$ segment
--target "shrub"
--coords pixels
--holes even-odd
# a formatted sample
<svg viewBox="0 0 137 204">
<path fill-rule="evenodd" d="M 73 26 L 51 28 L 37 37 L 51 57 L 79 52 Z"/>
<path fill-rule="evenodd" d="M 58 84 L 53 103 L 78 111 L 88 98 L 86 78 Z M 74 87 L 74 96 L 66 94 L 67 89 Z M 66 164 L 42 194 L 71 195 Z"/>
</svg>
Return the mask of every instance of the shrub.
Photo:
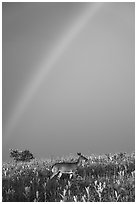
<svg viewBox="0 0 137 204">
<path fill-rule="evenodd" d="M 16 162 L 19 161 L 27 162 L 31 160 L 32 159 L 34 159 L 32 152 L 31 154 L 29 150 L 20 151 L 16 149 L 17 150 L 11 149 L 10 150 L 10 157 L 14 159 Z"/>
</svg>

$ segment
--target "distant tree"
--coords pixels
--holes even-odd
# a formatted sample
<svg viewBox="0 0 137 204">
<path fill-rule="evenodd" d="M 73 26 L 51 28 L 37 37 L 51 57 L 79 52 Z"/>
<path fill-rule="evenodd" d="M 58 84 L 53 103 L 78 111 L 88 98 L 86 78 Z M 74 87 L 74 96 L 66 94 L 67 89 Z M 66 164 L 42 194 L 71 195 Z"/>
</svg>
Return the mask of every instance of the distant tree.
<svg viewBox="0 0 137 204">
<path fill-rule="evenodd" d="M 29 160 L 34 159 L 34 157 L 32 153 L 28 150 L 21 151 L 17 149 L 10 149 L 10 157 L 14 159 L 16 162 L 21 161 L 25 162 L 26 161 L 31 161 Z"/>
</svg>

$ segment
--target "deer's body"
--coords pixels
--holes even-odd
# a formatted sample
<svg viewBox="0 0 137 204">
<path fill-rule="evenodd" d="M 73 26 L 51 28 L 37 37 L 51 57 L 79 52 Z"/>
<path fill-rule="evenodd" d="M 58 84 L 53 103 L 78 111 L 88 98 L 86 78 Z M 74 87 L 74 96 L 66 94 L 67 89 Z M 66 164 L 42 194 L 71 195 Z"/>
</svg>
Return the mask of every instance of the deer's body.
<svg viewBox="0 0 137 204">
<path fill-rule="evenodd" d="M 60 178 L 63 173 L 67 174 L 71 174 L 71 175 L 75 173 L 78 167 L 79 166 L 80 166 L 83 160 L 87 161 L 88 159 L 85 157 L 80 154 L 82 153 L 77 153 L 79 157 L 77 161 L 72 163 L 70 162 L 66 162 L 56 163 L 52 166 L 52 170 L 53 174 L 51 177 L 52 178 L 59 173 L 60 174 L 59 176 Z"/>
</svg>

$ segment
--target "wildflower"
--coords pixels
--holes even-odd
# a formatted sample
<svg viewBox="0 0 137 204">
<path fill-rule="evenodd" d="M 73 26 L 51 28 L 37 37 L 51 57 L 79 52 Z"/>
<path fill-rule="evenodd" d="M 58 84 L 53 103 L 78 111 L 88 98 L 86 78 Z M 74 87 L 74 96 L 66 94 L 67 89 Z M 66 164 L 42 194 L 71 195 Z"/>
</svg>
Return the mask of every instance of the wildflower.
<svg viewBox="0 0 137 204">
<path fill-rule="evenodd" d="M 131 172 L 132 177 L 135 177 L 135 170 Z"/>
<path fill-rule="evenodd" d="M 116 190 L 115 189 L 115 194 L 116 200 L 117 202 L 120 196 L 120 193 L 119 196 Z"/>
<path fill-rule="evenodd" d="M 97 179 L 96 181 L 94 181 L 96 187 L 97 183 Z"/>
<path fill-rule="evenodd" d="M 7 173 L 5 170 L 4 172 L 5 178 L 7 174 Z"/>
<path fill-rule="evenodd" d="M 120 181 L 118 180 L 116 180 L 117 184 L 120 185 Z"/>
<path fill-rule="evenodd" d="M 26 186 L 25 188 L 25 192 L 27 195 L 30 191 L 30 187 Z"/>
<path fill-rule="evenodd" d="M 106 182 L 103 182 L 103 188 L 107 187 L 106 186 Z"/>
<path fill-rule="evenodd" d="M 86 198 L 85 200 L 86 196 L 84 196 L 86 195 L 82 196 L 82 201 L 85 202 L 86 202 Z M 76 200 L 76 202 L 77 202 L 77 201 Z"/>
<path fill-rule="evenodd" d="M 89 190 L 89 186 L 87 187 L 85 187 L 88 199 L 89 201 L 90 195 Z M 84 194 L 84 196 L 85 196 L 85 195 Z"/>
<path fill-rule="evenodd" d="M 77 197 L 78 196 L 73 196 L 74 202 L 78 202 Z"/>
<path fill-rule="evenodd" d="M 36 198 L 38 199 L 39 196 L 39 192 L 37 190 L 36 192 Z"/>
<path fill-rule="evenodd" d="M 69 180 L 68 181 L 68 187 L 71 187 L 71 184 Z"/>
</svg>

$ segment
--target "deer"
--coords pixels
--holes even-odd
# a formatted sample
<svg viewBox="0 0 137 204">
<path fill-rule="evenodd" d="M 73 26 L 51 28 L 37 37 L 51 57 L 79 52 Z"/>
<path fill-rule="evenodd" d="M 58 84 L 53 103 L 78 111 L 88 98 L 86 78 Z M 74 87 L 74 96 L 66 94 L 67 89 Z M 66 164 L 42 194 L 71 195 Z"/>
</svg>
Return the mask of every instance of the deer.
<svg viewBox="0 0 137 204">
<path fill-rule="evenodd" d="M 53 174 L 50 179 L 51 179 L 56 175 L 58 175 L 59 179 L 62 175 L 63 174 L 70 174 L 71 177 L 74 173 L 75 174 L 76 171 L 79 166 L 82 165 L 82 162 L 85 161 L 87 162 L 89 160 L 80 153 L 77 153 L 78 157 L 79 156 L 76 162 L 67 162 L 55 163 L 52 167 L 52 172 Z"/>
</svg>

